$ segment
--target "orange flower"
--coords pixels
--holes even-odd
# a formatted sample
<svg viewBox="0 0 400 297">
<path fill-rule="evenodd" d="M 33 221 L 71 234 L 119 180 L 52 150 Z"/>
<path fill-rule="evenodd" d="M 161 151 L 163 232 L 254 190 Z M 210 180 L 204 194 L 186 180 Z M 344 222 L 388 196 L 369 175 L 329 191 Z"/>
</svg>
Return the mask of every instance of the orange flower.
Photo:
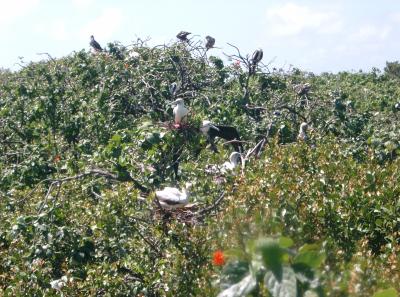
<svg viewBox="0 0 400 297">
<path fill-rule="evenodd" d="M 225 264 L 225 257 L 223 253 L 223 251 L 219 250 L 218 250 L 213 253 L 213 264 L 217 266 L 221 266 Z"/>
<path fill-rule="evenodd" d="M 53 160 L 56 164 L 57 163 L 61 160 L 61 156 L 57 154 L 57 155 L 54 156 Z"/>
</svg>

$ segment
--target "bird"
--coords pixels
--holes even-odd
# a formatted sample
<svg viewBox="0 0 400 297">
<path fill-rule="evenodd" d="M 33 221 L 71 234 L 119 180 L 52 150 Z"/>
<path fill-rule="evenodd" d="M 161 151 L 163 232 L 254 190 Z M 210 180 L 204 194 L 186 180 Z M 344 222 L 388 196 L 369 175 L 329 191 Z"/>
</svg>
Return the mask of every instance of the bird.
<svg viewBox="0 0 400 297">
<path fill-rule="evenodd" d="M 180 124 L 182 123 L 189 112 L 189 111 L 184 105 L 184 100 L 180 98 L 179 98 L 172 102 L 175 106 L 173 109 L 174 118 L 175 124 Z"/>
<path fill-rule="evenodd" d="M 189 192 L 190 188 L 192 187 L 192 183 L 186 183 L 184 189 L 183 187 L 181 191 L 177 188 L 171 187 L 166 187 L 162 190 L 159 190 L 155 192 L 157 198 L 162 208 L 167 209 L 174 209 L 183 207 L 188 204 Z"/>
<path fill-rule="evenodd" d="M 169 91 L 172 97 L 174 97 L 179 89 L 179 88 L 176 82 L 174 82 L 170 85 L 169 90 Z"/>
<path fill-rule="evenodd" d="M 210 36 L 206 36 L 205 39 L 206 37 L 206 42 L 205 46 L 207 50 L 213 47 L 215 43 L 215 38 L 214 38 Z"/>
<path fill-rule="evenodd" d="M 304 95 L 307 96 L 311 88 L 311 87 L 310 83 L 306 83 L 304 84 L 298 84 L 294 86 L 294 89 L 298 96 L 300 97 Z"/>
<path fill-rule="evenodd" d="M 188 40 L 187 36 L 191 34 L 190 32 L 184 31 L 180 31 L 176 36 L 180 41 L 187 42 Z"/>
<path fill-rule="evenodd" d="M 297 138 L 302 141 L 306 141 L 308 138 L 307 132 L 308 124 L 304 122 L 302 122 L 300 126 L 299 133 Z"/>
<path fill-rule="evenodd" d="M 251 60 L 251 67 L 250 71 L 253 75 L 255 72 L 255 71 L 257 64 L 261 61 L 263 57 L 263 53 L 262 49 L 257 49 L 253 54 Z"/>
<path fill-rule="evenodd" d="M 394 109 L 396 110 L 400 110 L 400 102 L 398 102 L 394 105 Z"/>
<path fill-rule="evenodd" d="M 90 45 L 96 52 L 100 51 L 104 51 L 103 50 L 99 43 L 95 40 L 93 35 L 91 35 L 90 38 L 91 38 Z"/>
<path fill-rule="evenodd" d="M 208 169 L 208 172 L 214 173 L 218 173 L 225 174 L 234 170 L 238 165 L 241 158 L 241 154 L 238 152 L 233 152 L 230 154 L 229 161 L 224 162 L 223 164 L 219 166 L 215 166 L 215 165 Z"/>
<path fill-rule="evenodd" d="M 240 137 L 238 132 L 235 128 L 231 126 L 219 125 L 214 125 L 211 121 L 207 120 L 203 120 L 200 130 L 207 138 L 210 143 L 212 148 L 214 152 L 218 152 L 214 142 L 214 137 L 219 137 L 229 141 L 235 140 L 240 141 Z M 230 142 L 234 148 L 236 152 L 243 153 L 243 147 L 241 143 L 235 142 Z"/>
</svg>

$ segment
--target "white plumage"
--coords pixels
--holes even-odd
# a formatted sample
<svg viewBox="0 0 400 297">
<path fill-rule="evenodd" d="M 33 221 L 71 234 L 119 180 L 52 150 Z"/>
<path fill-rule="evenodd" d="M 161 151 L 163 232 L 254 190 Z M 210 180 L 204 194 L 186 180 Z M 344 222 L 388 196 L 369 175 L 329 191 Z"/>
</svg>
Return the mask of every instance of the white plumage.
<svg viewBox="0 0 400 297">
<path fill-rule="evenodd" d="M 241 154 L 238 152 L 234 152 L 230 154 L 229 161 L 228 161 L 219 166 L 216 165 L 210 166 L 206 170 L 206 172 L 214 174 L 226 174 L 230 172 L 234 173 L 233 171 L 239 163 L 240 157 L 241 159 Z"/>
<path fill-rule="evenodd" d="M 219 131 L 219 127 L 218 129 L 211 121 L 207 120 L 203 120 L 202 125 L 201 127 L 200 125 L 200 131 L 201 131 L 203 135 L 207 136 L 210 129 L 211 128 L 215 129 L 215 130 Z"/>
<path fill-rule="evenodd" d="M 303 140 L 303 141 L 307 140 L 308 137 L 306 131 L 307 133 L 308 124 L 304 122 L 302 123 L 301 123 L 299 132 L 298 137 L 299 140 Z"/>
<path fill-rule="evenodd" d="M 156 197 L 157 197 L 159 201 L 161 206 L 166 209 L 174 209 L 178 208 L 183 207 L 188 203 L 189 193 L 190 192 L 188 192 L 192 185 L 190 183 L 186 183 L 185 187 L 181 190 L 177 188 L 171 187 L 166 187 L 162 190 L 156 191 Z"/>
<path fill-rule="evenodd" d="M 174 118 L 176 124 L 180 124 L 182 122 L 189 112 L 189 110 L 184 106 L 184 102 L 183 99 L 178 99 L 172 102 L 175 106 L 173 110 Z"/>
</svg>

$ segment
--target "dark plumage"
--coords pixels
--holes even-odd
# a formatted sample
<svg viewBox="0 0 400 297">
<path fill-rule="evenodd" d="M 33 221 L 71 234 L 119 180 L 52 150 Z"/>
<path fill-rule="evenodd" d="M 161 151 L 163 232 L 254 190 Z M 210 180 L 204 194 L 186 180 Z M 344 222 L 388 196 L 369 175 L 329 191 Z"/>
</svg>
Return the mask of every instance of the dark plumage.
<svg viewBox="0 0 400 297">
<path fill-rule="evenodd" d="M 256 50 L 254 53 L 253 53 L 251 61 L 252 61 L 252 64 L 257 64 L 262 60 L 263 56 L 263 50 L 261 49 Z"/>
<path fill-rule="evenodd" d="M 218 152 L 214 142 L 215 137 L 219 137 L 224 139 L 227 141 L 237 140 L 240 141 L 240 136 L 236 128 L 231 126 L 219 125 L 214 125 L 209 121 L 203 121 L 203 125 L 200 127 L 200 131 L 207 136 L 208 141 L 209 141 L 214 152 Z M 242 144 L 239 142 L 232 142 L 231 144 L 234 148 L 235 151 L 242 153 L 244 150 Z"/>
<path fill-rule="evenodd" d="M 250 74 L 254 74 L 255 72 L 256 67 L 260 61 L 261 61 L 263 57 L 263 53 L 262 49 L 257 49 L 253 54 L 251 60 L 250 70 Z"/>
<path fill-rule="evenodd" d="M 96 51 L 103 51 L 103 50 L 99 43 L 95 40 L 93 35 L 91 35 L 91 37 L 90 46 Z"/>
<path fill-rule="evenodd" d="M 187 42 L 188 40 L 187 36 L 191 34 L 190 32 L 182 31 L 180 32 L 175 36 L 181 41 Z"/>
<path fill-rule="evenodd" d="M 213 47 L 215 43 L 215 38 L 214 38 L 210 36 L 206 36 L 205 39 L 206 37 L 206 42 L 205 46 L 207 50 Z"/>
</svg>

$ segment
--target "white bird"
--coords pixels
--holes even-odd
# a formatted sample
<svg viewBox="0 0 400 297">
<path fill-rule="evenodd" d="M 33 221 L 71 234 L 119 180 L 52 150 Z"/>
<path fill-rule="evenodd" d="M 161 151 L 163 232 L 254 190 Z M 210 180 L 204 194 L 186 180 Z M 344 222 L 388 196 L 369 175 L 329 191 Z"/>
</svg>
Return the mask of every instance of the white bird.
<svg viewBox="0 0 400 297">
<path fill-rule="evenodd" d="M 298 137 L 298 140 L 306 141 L 308 139 L 307 132 L 308 124 L 304 122 L 302 122 L 300 126 L 299 133 L 297 139 Z"/>
<path fill-rule="evenodd" d="M 232 174 L 234 174 L 233 170 L 239 165 L 239 161 L 242 155 L 238 152 L 234 152 L 230 154 L 229 161 L 228 161 L 219 166 L 214 165 L 209 168 L 206 169 L 206 172 L 214 174 L 226 174 L 230 172 L 232 172 Z"/>
<path fill-rule="evenodd" d="M 184 100 L 179 98 L 171 103 L 175 105 L 173 111 L 175 123 L 175 124 L 179 124 L 182 122 L 189 112 L 189 111 L 184 105 Z"/>
<path fill-rule="evenodd" d="M 191 183 L 186 183 L 185 187 L 180 191 L 178 188 L 170 187 L 166 187 L 162 190 L 156 191 L 156 196 L 158 199 L 161 206 L 162 207 L 166 209 L 174 209 L 184 207 L 188 202 L 189 195 L 190 195 L 188 191 L 189 191 L 192 185 Z"/>
</svg>

